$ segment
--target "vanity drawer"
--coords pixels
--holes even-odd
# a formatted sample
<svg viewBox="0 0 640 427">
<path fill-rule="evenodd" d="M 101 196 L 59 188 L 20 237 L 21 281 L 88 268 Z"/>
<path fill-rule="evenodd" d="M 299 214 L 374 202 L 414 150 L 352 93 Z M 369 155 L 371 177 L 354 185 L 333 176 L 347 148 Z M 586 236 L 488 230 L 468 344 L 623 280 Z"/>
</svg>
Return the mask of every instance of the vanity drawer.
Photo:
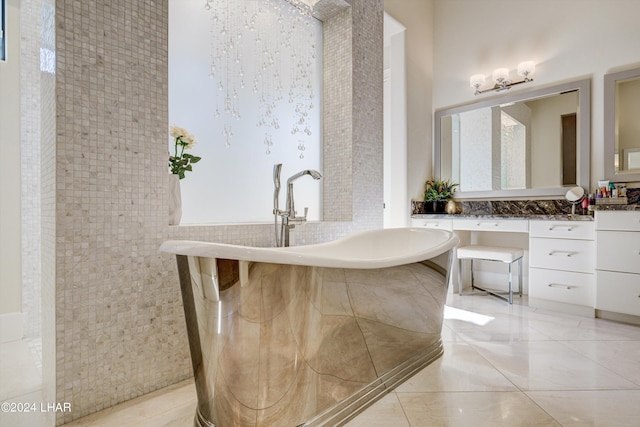
<svg viewBox="0 0 640 427">
<path fill-rule="evenodd" d="M 635 273 L 640 273 L 640 233 L 636 232 L 612 231 L 597 231 L 597 257 L 596 264 L 598 269 Z"/>
<path fill-rule="evenodd" d="M 536 238 L 530 238 L 530 266 L 534 267 L 588 273 L 593 273 L 595 264 L 595 246 L 594 241 L 583 240 L 579 240 Z"/>
<path fill-rule="evenodd" d="M 504 220 L 482 219 L 453 219 L 453 227 L 457 230 L 480 231 L 514 232 L 520 232 L 527 233 L 529 225 L 527 220 Z"/>
<path fill-rule="evenodd" d="M 636 274 L 604 271 L 597 271 L 596 309 L 639 316 L 640 316 L 640 275 Z"/>
<path fill-rule="evenodd" d="M 577 239 L 594 240 L 595 236 L 595 230 L 594 223 L 590 221 L 536 221 L 532 220 L 530 223 L 530 236 L 533 237 L 559 238 L 568 239 Z"/>
<path fill-rule="evenodd" d="M 640 211 L 596 211 L 595 216 L 596 230 L 609 230 L 632 231 L 640 231 Z"/>
<path fill-rule="evenodd" d="M 427 219 L 423 218 L 421 219 L 412 219 L 412 227 L 422 227 L 440 229 L 451 231 L 453 230 L 453 219 Z"/>
<path fill-rule="evenodd" d="M 534 268 L 533 268 L 529 269 L 529 297 L 536 298 L 591 307 L 594 305 L 595 293 L 595 275 L 591 274 Z"/>
</svg>

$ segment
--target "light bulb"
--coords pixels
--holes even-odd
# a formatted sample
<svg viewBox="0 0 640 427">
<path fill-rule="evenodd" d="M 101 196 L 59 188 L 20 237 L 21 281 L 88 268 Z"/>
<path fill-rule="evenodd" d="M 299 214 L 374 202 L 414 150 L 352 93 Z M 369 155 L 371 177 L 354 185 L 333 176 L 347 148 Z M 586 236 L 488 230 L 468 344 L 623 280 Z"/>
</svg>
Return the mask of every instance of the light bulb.
<svg viewBox="0 0 640 427">
<path fill-rule="evenodd" d="M 492 76 L 494 82 L 500 85 L 500 84 L 504 84 L 509 83 L 509 70 L 506 68 L 498 68 L 493 71 Z"/>
<path fill-rule="evenodd" d="M 522 76 L 527 80 L 529 80 L 535 71 L 535 63 L 532 61 L 526 61 L 518 64 L 517 69 L 517 71 L 518 75 Z"/>
<path fill-rule="evenodd" d="M 481 74 L 475 74 L 477 75 L 472 75 L 470 78 L 470 86 L 476 89 L 477 89 L 484 84 L 485 80 L 485 75 Z"/>
</svg>

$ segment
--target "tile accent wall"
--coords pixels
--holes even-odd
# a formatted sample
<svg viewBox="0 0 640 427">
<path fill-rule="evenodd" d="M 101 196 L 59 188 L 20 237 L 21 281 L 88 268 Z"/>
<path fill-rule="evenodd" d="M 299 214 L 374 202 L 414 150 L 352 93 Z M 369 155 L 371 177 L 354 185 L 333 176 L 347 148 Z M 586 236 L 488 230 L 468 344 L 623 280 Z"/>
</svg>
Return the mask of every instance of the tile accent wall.
<svg viewBox="0 0 640 427">
<path fill-rule="evenodd" d="M 51 68 L 41 67 L 41 54 L 44 48 L 54 53 L 54 0 L 22 0 L 20 4 L 21 37 L 20 48 L 21 74 L 21 133 L 22 227 L 23 305 L 25 336 L 36 360 L 41 363 L 43 386 L 43 402 L 55 402 L 56 371 L 55 314 L 55 241 L 55 218 L 56 132 L 55 77 Z M 46 413 L 48 425 L 54 425 L 55 413 Z"/>
<path fill-rule="evenodd" d="M 353 149 L 352 140 L 352 83 L 353 79 L 352 66 L 352 40 L 351 27 L 352 13 L 350 7 L 331 19 L 323 22 L 323 163 L 324 174 L 323 179 L 323 220 L 328 221 L 352 221 L 353 201 L 352 189 L 353 181 L 352 158 Z"/>
<path fill-rule="evenodd" d="M 57 402 L 71 402 L 73 411 L 58 414 L 58 423 L 66 422 L 188 378 L 191 372 L 181 301 L 173 259 L 158 253 L 158 248 L 167 235 L 168 186 L 166 136 L 168 124 L 167 53 L 168 1 L 133 0 L 95 1 L 56 0 L 57 99 L 56 198 L 56 348 Z"/>
<path fill-rule="evenodd" d="M 58 423 L 66 422 L 184 379 L 191 373 L 175 260 L 157 252 L 161 242 L 170 237 L 270 246 L 273 241 L 273 224 L 168 227 L 168 185 L 166 159 L 167 105 L 167 0 L 117 0 L 110 2 L 58 0 L 56 4 L 57 101 L 56 142 L 55 163 L 55 241 L 55 277 L 57 402 L 72 402 L 73 413 L 58 414 Z M 324 176 L 339 177 L 339 181 L 325 181 L 325 193 L 340 195 L 336 221 L 308 224 L 295 231 L 297 244 L 331 240 L 354 231 L 382 227 L 382 0 L 351 0 L 351 12 L 335 17 L 352 30 L 351 46 L 344 45 L 342 53 L 350 51 L 353 71 L 342 90 L 354 95 L 346 114 L 351 114 L 351 134 L 342 135 L 333 149 L 344 150 L 345 163 L 324 162 Z M 325 111 L 337 111 L 350 101 L 338 99 L 335 105 L 324 104 Z M 43 262 L 43 276 L 51 275 L 51 266 Z M 43 230 L 44 240 L 52 228 Z"/>
<path fill-rule="evenodd" d="M 353 212 L 354 232 L 370 228 L 381 228 L 383 224 L 383 56 L 383 0 L 352 0 L 352 34 L 353 40 L 352 49 L 353 85 L 352 90 L 353 118 L 352 129 L 353 143 L 352 165 L 353 175 Z"/>
<path fill-rule="evenodd" d="M 41 21 L 41 0 L 27 0 L 20 3 L 21 44 L 20 46 L 21 86 L 21 162 L 22 278 L 23 331 L 27 341 L 36 341 L 41 339 L 41 256 L 41 189 L 41 96 L 39 60 Z"/>
<path fill-rule="evenodd" d="M 59 379 L 56 375 L 56 367 L 58 360 L 56 337 L 57 330 L 56 307 L 57 294 L 56 281 L 56 263 L 57 259 L 56 246 L 56 220 L 57 216 L 56 207 L 56 175 L 57 171 L 56 132 L 56 77 L 54 73 L 40 71 L 40 99 L 41 129 L 40 136 L 41 172 L 41 251 L 42 255 L 41 262 L 42 351 L 43 387 L 43 398 L 48 402 L 57 402 L 56 395 L 56 389 Z M 35 19 L 39 20 L 41 25 L 39 47 L 45 47 L 55 51 L 55 33 L 54 29 L 55 9 L 55 0 L 36 1 L 37 6 Z M 47 417 L 53 422 L 57 414 L 53 413 L 47 413 Z"/>
</svg>

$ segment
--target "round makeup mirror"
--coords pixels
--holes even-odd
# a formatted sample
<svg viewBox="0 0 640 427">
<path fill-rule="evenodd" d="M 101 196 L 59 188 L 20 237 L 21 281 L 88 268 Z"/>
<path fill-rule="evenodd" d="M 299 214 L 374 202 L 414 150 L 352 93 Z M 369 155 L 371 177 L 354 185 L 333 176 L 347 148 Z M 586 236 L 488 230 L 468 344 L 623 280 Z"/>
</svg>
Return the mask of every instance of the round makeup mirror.
<svg viewBox="0 0 640 427">
<path fill-rule="evenodd" d="M 582 201 L 585 192 L 583 188 L 581 187 L 574 187 L 570 189 L 569 189 L 565 196 L 568 201 L 574 203 L 574 204 Z"/>
<path fill-rule="evenodd" d="M 575 206 L 580 203 L 581 203 L 584 198 L 585 190 L 581 187 L 573 187 L 567 191 L 565 196 L 568 201 L 572 203 L 571 212 L 571 216 L 575 215 Z"/>
</svg>

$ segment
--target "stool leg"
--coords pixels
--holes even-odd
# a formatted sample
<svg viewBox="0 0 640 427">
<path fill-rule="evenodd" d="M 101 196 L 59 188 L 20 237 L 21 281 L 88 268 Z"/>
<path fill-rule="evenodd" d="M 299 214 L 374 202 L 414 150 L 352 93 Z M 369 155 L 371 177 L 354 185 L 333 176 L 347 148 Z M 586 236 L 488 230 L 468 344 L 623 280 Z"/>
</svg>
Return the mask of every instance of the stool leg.
<svg viewBox="0 0 640 427">
<path fill-rule="evenodd" d="M 519 288 L 518 286 L 519 292 L 519 296 L 522 297 L 523 279 L 522 264 L 523 262 L 521 257 L 518 261 L 518 265 L 519 275 L 518 273 L 519 279 Z"/>
<path fill-rule="evenodd" d="M 512 268 L 513 262 L 509 263 L 509 275 L 508 300 L 509 304 L 512 304 L 512 298 L 513 294 L 512 289 Z"/>
<path fill-rule="evenodd" d="M 474 280 L 474 261 L 472 258 L 470 261 L 471 283 L 471 287 L 472 289 L 476 288 L 474 286 L 475 281 Z"/>
<path fill-rule="evenodd" d="M 459 295 L 462 296 L 462 281 L 463 267 L 462 269 L 463 263 L 463 261 L 460 257 L 458 260 L 458 281 Z"/>
</svg>

